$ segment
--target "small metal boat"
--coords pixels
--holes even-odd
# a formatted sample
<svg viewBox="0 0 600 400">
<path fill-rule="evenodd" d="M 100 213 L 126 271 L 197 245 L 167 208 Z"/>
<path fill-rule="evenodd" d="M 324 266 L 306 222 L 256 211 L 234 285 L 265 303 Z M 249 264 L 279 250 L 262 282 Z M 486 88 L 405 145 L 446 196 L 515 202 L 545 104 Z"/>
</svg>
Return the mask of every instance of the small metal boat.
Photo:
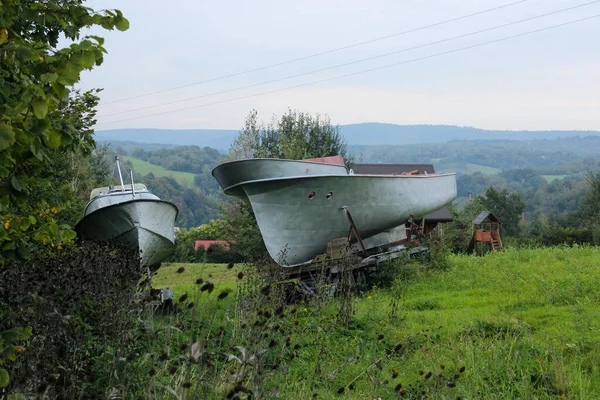
<svg viewBox="0 0 600 400">
<path fill-rule="evenodd" d="M 213 169 L 212 173 L 226 193 L 246 199 L 250 202 L 267 249 L 271 257 L 283 267 L 293 267 L 312 261 L 316 256 L 325 252 L 327 243 L 335 239 L 347 236 L 351 227 L 359 231 L 362 238 L 368 238 L 406 223 L 411 218 L 418 219 L 446 205 L 456 197 L 456 183 L 455 174 L 404 174 L 378 175 L 356 174 L 345 166 L 340 156 L 316 160 L 251 159 L 224 163 Z"/>
<path fill-rule="evenodd" d="M 92 190 L 89 202 L 84 212 L 84 216 L 75 227 L 78 237 L 83 240 L 104 241 L 121 241 L 140 252 L 141 266 L 153 266 L 158 264 L 169 256 L 174 249 L 174 224 L 179 210 L 174 204 L 159 199 L 159 197 L 151 193 L 144 184 L 133 183 L 133 175 L 130 170 L 131 184 L 124 185 L 118 157 L 116 157 L 116 166 L 119 172 L 120 186 L 103 187 Z"/>
</svg>

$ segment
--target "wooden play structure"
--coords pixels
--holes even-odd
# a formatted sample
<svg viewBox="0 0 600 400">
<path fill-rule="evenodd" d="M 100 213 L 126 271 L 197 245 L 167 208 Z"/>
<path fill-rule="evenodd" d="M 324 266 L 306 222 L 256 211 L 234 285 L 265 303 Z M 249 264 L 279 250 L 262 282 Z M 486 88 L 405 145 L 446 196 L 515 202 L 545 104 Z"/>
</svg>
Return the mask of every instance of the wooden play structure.
<svg viewBox="0 0 600 400">
<path fill-rule="evenodd" d="M 501 223 L 490 211 L 483 211 L 472 221 L 473 235 L 467 250 L 467 253 L 482 255 L 487 251 L 503 251 L 503 246 L 500 234 L 500 227 Z"/>
</svg>

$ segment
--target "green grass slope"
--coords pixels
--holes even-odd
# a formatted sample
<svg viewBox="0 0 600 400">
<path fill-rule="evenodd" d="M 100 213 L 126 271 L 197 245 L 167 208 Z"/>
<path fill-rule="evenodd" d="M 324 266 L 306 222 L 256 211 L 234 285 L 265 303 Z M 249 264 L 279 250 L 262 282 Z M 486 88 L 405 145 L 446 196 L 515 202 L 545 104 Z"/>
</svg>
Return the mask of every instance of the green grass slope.
<svg viewBox="0 0 600 400">
<path fill-rule="evenodd" d="M 274 299 L 274 285 L 267 294 L 262 290 L 254 296 L 254 303 L 248 303 L 249 295 L 234 297 L 235 291 L 251 284 L 237 279 L 238 267 L 228 270 L 225 265 L 177 264 L 161 268 L 156 278 L 157 284 L 174 283 L 177 297 L 184 292 L 191 292 L 198 278 L 211 279 L 216 285 L 214 293 L 233 288 L 232 295 L 225 300 L 203 301 L 199 309 L 198 329 L 208 338 L 219 328 L 224 336 L 210 349 L 217 355 L 245 349 L 263 357 L 265 367 L 243 366 L 254 378 L 246 383 L 254 391 L 258 384 L 265 398 L 306 399 L 312 398 L 325 399 L 427 398 L 436 399 L 596 399 L 600 397 L 600 252 L 596 247 L 512 249 L 482 257 L 458 255 L 448 257 L 449 269 L 444 272 L 430 270 L 424 263 L 401 263 L 388 267 L 390 287 L 373 289 L 344 303 L 343 296 L 331 299 L 315 298 L 303 303 L 287 306 L 282 315 L 258 309 L 252 312 L 251 304 L 262 304 L 265 310 Z M 214 367 L 208 398 L 223 398 L 234 385 L 226 380 L 242 367 L 230 358 Z M 338 319 L 339 311 L 351 304 L 350 323 L 345 326 Z M 166 368 L 163 374 L 163 382 L 178 381 Z M 187 372 L 190 376 L 200 372 L 200 366 Z M 173 342 L 174 350 L 181 343 Z"/>
<path fill-rule="evenodd" d="M 549 183 L 553 182 L 555 180 L 560 180 L 565 178 L 569 175 L 542 175 L 543 178 Z"/>
<path fill-rule="evenodd" d="M 169 170 L 161 166 L 155 165 L 139 159 L 127 156 L 125 159 L 133 164 L 134 171 L 140 174 L 145 175 L 152 173 L 157 177 L 161 177 L 165 176 L 174 178 L 179 184 L 186 185 L 191 188 L 197 188 L 194 181 L 195 174 L 187 172 L 175 171 Z"/>
</svg>

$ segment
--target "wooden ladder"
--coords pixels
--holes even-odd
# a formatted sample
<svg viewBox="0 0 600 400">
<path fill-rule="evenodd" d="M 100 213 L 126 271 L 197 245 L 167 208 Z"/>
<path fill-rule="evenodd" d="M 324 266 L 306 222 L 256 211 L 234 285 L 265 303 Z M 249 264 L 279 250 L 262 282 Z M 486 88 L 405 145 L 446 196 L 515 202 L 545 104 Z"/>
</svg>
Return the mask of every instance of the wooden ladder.
<svg viewBox="0 0 600 400">
<path fill-rule="evenodd" d="M 501 241 L 498 239 L 491 238 L 491 246 L 493 251 L 502 251 L 503 249 L 503 247 Z"/>
</svg>

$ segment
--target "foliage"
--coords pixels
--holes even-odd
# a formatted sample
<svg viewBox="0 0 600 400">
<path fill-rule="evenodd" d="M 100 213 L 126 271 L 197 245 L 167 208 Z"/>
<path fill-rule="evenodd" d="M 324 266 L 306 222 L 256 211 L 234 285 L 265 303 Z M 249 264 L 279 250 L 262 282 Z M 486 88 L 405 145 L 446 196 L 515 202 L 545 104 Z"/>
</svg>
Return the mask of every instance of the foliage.
<svg viewBox="0 0 600 400">
<path fill-rule="evenodd" d="M 5 251 L 0 260 L 26 257 L 41 246 L 64 246 L 76 236 L 70 228 L 80 219 L 91 189 L 103 183 L 107 176 L 106 147 L 100 147 L 89 152 L 77 152 L 60 145 L 46 162 L 46 169 L 38 172 L 35 178 L 30 181 L 28 186 L 31 192 L 26 199 L 8 203 L 4 208 L 4 232 L 0 232 L 0 243 Z M 72 125 L 84 135 L 91 137 L 96 105 L 99 100 L 94 91 L 82 93 L 76 91 L 70 96 L 69 103 L 62 108 L 51 113 L 52 124 L 57 126 Z"/>
<path fill-rule="evenodd" d="M 153 151 L 148 151 L 140 147 L 133 149 L 131 154 L 133 157 L 141 159 L 155 165 L 158 165 L 170 170 L 176 171 L 189 172 L 196 174 L 204 174 L 211 171 L 214 166 L 220 162 L 223 157 L 217 150 L 210 147 L 186 146 L 178 146 L 171 148 L 164 148 Z"/>
<path fill-rule="evenodd" d="M 472 238 L 473 232 L 473 227 L 472 222 L 483 210 L 483 208 L 479 202 L 475 200 L 469 202 L 461 208 L 451 206 L 450 209 L 453 218 L 452 222 L 444 224 L 444 231 L 443 238 L 445 247 L 456 253 L 460 253 L 465 252 Z"/>
<path fill-rule="evenodd" d="M 226 233 L 226 237 L 230 240 L 230 249 L 240 255 L 241 259 L 245 262 L 261 261 L 268 257 L 266 247 L 263 240 L 251 206 L 247 201 L 235 200 L 225 211 L 225 217 L 228 222 Z"/>
<path fill-rule="evenodd" d="M 31 398 L 36 393 L 52 397 L 65 396 L 76 398 L 84 393 L 91 394 L 94 384 L 90 378 L 95 372 L 94 358 L 126 339 L 126 335 L 133 322 L 134 296 L 140 276 L 139 257 L 135 252 L 123 247 L 85 243 L 83 247 L 72 246 L 54 250 L 46 254 L 36 254 L 31 261 L 13 261 L 0 268 L 0 338 L 9 335 L 10 340 L 0 347 L 5 355 L 11 347 L 20 352 L 19 358 L 8 356 L 11 381 L 6 393 L 20 392 Z M 28 331 L 31 336 L 26 343 L 22 343 Z M 25 331 L 18 326 L 30 326 Z"/>
<path fill-rule="evenodd" d="M 309 114 L 289 109 L 278 121 L 274 115 L 273 122 L 265 126 L 258 123 L 258 114 L 255 109 L 248 115 L 243 130 L 230 148 L 229 159 L 260 158 L 271 158 L 302 159 L 341 155 L 346 159 L 349 155 L 346 149 L 346 143 L 337 126 L 332 126 L 328 117 L 323 117 L 318 114 L 314 117 Z"/>
<path fill-rule="evenodd" d="M 588 188 L 586 193 L 581 203 L 580 212 L 583 216 L 593 228 L 593 239 L 595 244 L 600 244 L 600 173 L 596 172 L 590 172 L 586 177 L 586 181 Z"/>
<path fill-rule="evenodd" d="M 204 224 L 197 228 L 181 229 L 177 232 L 175 243 L 175 251 L 170 260 L 176 262 L 206 262 L 219 263 L 238 262 L 242 261 L 241 255 L 237 253 L 235 243 L 231 242 L 228 250 L 222 245 L 211 244 L 205 251 L 204 246 L 200 246 L 195 250 L 195 240 L 226 240 L 230 237 L 232 228 L 228 220 L 212 220 L 208 223 Z"/>
<path fill-rule="evenodd" d="M 4 0 L 0 9 L 0 210 L 5 216 L 5 229 L 2 233 L 2 254 L 0 261 L 28 256 L 31 243 L 64 243 L 73 237 L 66 226 L 57 224 L 53 218 L 39 219 L 37 210 L 54 207 L 49 196 L 38 188 L 53 190 L 48 178 L 61 169 L 58 160 L 70 154 L 89 154 L 94 145 L 90 127 L 94 122 L 91 114 L 82 118 L 69 118 L 75 115 L 82 117 L 94 100 L 92 94 L 80 104 L 71 104 L 66 116 L 62 109 L 69 104 L 69 87 L 78 82 L 81 71 L 102 64 L 104 51 L 102 37 L 87 36 L 63 49 L 57 49 L 60 35 L 72 41 L 79 40 L 81 29 L 98 25 L 106 29 L 127 30 L 128 22 L 118 10 L 98 13 L 76 1 L 33 2 L 18 0 Z M 11 229 L 6 220 L 18 221 L 19 229 Z"/>
<path fill-rule="evenodd" d="M 195 232 L 195 239 L 204 240 L 222 240 L 228 237 L 229 222 L 225 220 L 211 220 L 207 223 L 203 224 L 197 228 L 189 229 Z"/>
<path fill-rule="evenodd" d="M 40 247 L 55 246 L 57 250 L 70 243 L 75 236 L 69 225 L 62 222 L 54 216 L 63 208 L 69 205 L 69 196 L 76 192 L 78 177 L 76 173 L 82 157 L 88 157 L 95 145 L 92 135 L 97 98 L 93 92 L 70 94 L 70 87 L 78 82 L 82 71 L 102 64 L 104 51 L 102 37 L 87 36 L 80 40 L 81 29 L 99 26 L 108 29 L 126 30 L 129 24 L 120 11 L 105 10 L 100 13 L 82 5 L 82 1 L 68 0 L 36 2 L 21 0 L 3 0 L 0 4 L 0 212 L 3 216 L 0 231 L 0 269 L 8 261 L 30 258 L 32 251 L 40 252 Z M 34 321 L 23 317 L 30 311 L 25 308 L 23 313 L 15 315 L 4 315 L 0 322 L 0 335 L 6 340 L 0 348 L 3 358 L 12 346 L 13 335 L 19 324 L 34 325 Z M 38 290 L 29 293 L 27 286 L 13 280 L 2 278 L 0 285 L 10 283 L 10 293 L 21 293 L 15 298 L 25 302 L 31 295 L 35 301 L 43 299 Z M 3 292 L 1 312 L 8 313 L 23 309 L 23 305 L 10 302 L 7 309 L 6 296 Z M 60 50 L 57 46 L 61 37 L 74 43 Z M 33 309 L 52 311 L 34 302 L 25 304 Z M 1 371 L 3 387 L 7 376 L 4 367 Z M 58 181 L 59 177 L 67 178 L 67 182 Z"/>
<path fill-rule="evenodd" d="M 142 177 L 134 172 L 134 178 L 136 182 L 143 182 L 156 195 L 163 200 L 171 202 L 177 206 L 179 213 L 176 221 L 177 225 L 182 227 L 191 228 L 210 221 L 218 216 L 218 209 L 217 202 L 213 199 L 196 190 L 182 186 L 174 179 L 170 177 L 154 177 L 153 173 Z"/>
<path fill-rule="evenodd" d="M 477 200 L 485 210 L 490 212 L 496 216 L 500 221 L 502 225 L 502 231 L 508 235 L 516 236 L 519 232 L 519 223 L 525 204 L 521 199 L 519 193 L 510 193 L 505 189 L 499 191 L 490 186 L 483 196 L 478 196 Z"/>
<path fill-rule="evenodd" d="M 188 182 L 189 186 L 195 186 L 201 191 L 204 196 L 214 197 L 219 200 L 222 196 L 221 190 L 218 184 L 211 174 L 212 169 L 223 159 L 223 155 L 215 149 L 208 147 L 201 148 L 197 146 L 179 146 L 172 148 L 165 148 L 152 151 L 145 150 L 139 146 L 132 150 L 132 156 L 145 161 L 153 165 L 160 166 L 170 171 L 175 171 L 193 174 L 192 181 Z M 153 175 L 160 176 L 156 171 Z"/>
<path fill-rule="evenodd" d="M 540 175 L 576 175 L 600 168 L 597 155 L 600 150 L 600 136 L 589 136 L 587 137 L 566 137 L 553 140 L 452 140 L 441 143 L 399 145 L 351 145 L 347 148 L 353 154 L 362 154 L 366 163 L 434 163 L 438 172 L 456 172 L 460 174 L 469 174 L 480 171 L 486 174 L 515 169 L 533 169 Z"/>
</svg>

